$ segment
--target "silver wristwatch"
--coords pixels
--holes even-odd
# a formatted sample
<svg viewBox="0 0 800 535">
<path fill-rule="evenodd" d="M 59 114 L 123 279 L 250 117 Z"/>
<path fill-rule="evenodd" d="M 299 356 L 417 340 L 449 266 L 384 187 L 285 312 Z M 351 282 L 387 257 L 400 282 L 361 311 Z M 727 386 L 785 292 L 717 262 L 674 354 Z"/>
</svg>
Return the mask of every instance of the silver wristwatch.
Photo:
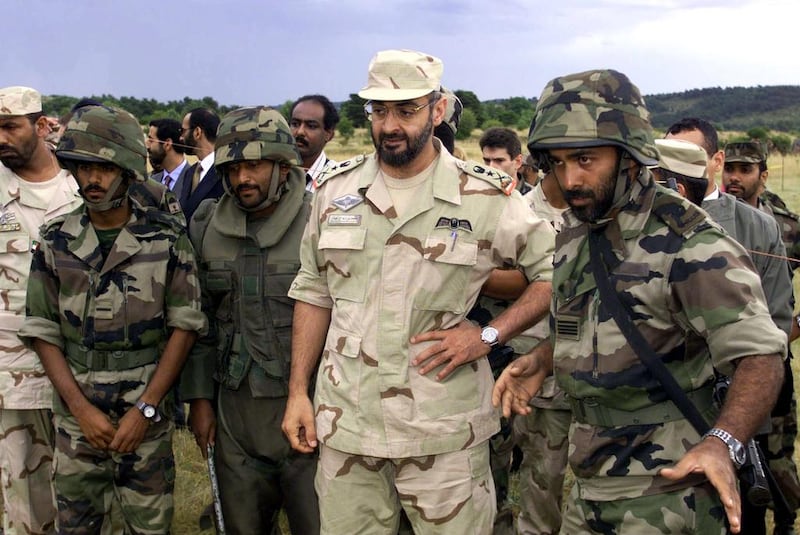
<svg viewBox="0 0 800 535">
<path fill-rule="evenodd" d="M 745 463 L 746 457 L 746 452 L 742 443 L 725 430 L 716 427 L 709 430 L 703 437 L 703 438 L 711 436 L 719 439 L 724 442 L 728 449 L 730 457 L 737 471 Z"/>
<path fill-rule="evenodd" d="M 156 423 L 161 420 L 161 416 L 157 408 L 157 407 L 147 403 L 140 399 L 135 404 L 136 408 L 140 410 L 145 418 L 150 421 Z"/>
<path fill-rule="evenodd" d="M 491 347 L 496 347 L 499 343 L 499 333 L 497 329 L 491 326 L 487 325 L 482 329 L 481 334 L 481 341 L 490 346 Z"/>
</svg>

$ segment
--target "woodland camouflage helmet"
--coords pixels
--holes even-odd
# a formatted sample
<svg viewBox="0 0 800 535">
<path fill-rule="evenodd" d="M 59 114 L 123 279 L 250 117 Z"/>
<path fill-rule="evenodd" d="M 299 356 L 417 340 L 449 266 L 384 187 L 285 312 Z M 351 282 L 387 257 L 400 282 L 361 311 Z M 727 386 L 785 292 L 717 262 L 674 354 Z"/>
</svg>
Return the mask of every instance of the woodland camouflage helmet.
<svg viewBox="0 0 800 535">
<path fill-rule="evenodd" d="M 103 106 L 86 106 L 75 111 L 66 128 L 55 151 L 56 156 L 62 166 L 70 170 L 71 162 L 106 162 L 114 164 L 131 174 L 135 180 L 143 182 L 146 178 L 146 161 L 147 155 L 142 127 L 134 116 L 121 109 Z"/>
<path fill-rule="evenodd" d="M 644 101 L 637 87 L 622 73 L 612 70 L 594 70 L 555 78 L 548 83 L 538 101 L 534 118 L 529 131 L 528 147 L 532 154 L 550 149 L 610 145 L 618 146 L 626 150 L 642 165 L 651 166 L 658 164 L 658 154 L 654 141 L 653 131 Z"/>
<path fill-rule="evenodd" d="M 215 166 L 222 179 L 226 191 L 236 200 L 236 195 L 232 190 L 227 170 L 228 164 L 245 160 L 270 160 L 278 164 L 299 165 L 301 160 L 296 148 L 295 142 L 285 118 L 275 109 L 265 106 L 238 108 L 223 117 L 218 128 L 215 144 Z M 280 180 L 280 165 L 274 165 L 267 199 L 260 206 L 248 210 L 260 210 L 278 201 L 283 193 L 286 179 Z"/>
</svg>

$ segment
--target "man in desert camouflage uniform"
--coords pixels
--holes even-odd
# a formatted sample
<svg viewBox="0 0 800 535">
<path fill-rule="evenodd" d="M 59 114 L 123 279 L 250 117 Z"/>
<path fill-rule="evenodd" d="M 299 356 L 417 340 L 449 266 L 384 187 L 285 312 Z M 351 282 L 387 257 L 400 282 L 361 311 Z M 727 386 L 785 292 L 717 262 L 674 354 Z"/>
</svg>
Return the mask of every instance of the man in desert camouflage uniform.
<svg viewBox="0 0 800 535">
<path fill-rule="evenodd" d="M 492 378 L 486 356 L 491 346 L 505 341 L 546 314 L 554 232 L 546 222 L 535 217 L 513 187 L 513 181 L 477 163 L 455 160 L 431 134 L 445 114 L 446 102 L 439 93 L 442 64 L 439 59 L 416 51 L 381 51 L 371 61 L 368 85 L 358 95 L 366 99 L 376 153 L 342 162 L 320 176 L 301 250 L 301 268 L 289 294 L 296 299 L 289 398 L 283 428 L 295 448 L 307 452 L 321 442 L 316 484 L 324 533 L 396 533 L 401 506 L 417 534 L 491 533 L 495 510 L 495 496 L 489 468 L 487 440 L 500 428 L 490 401 Z M 490 272 L 498 266 L 519 266 L 531 284 L 518 301 L 484 330 L 464 320 Z M 308 395 L 308 382 L 319 361 L 315 398 L 316 416 Z"/>
<path fill-rule="evenodd" d="M 194 346 L 182 376 L 181 387 L 185 399 L 191 400 L 190 423 L 204 457 L 207 443 L 216 443 L 215 458 L 227 534 L 272 534 L 281 506 L 285 507 L 292 533 L 314 535 L 319 532 L 319 514 L 313 481 L 317 455 L 292 451 L 280 428 L 286 404 L 290 366 L 293 301 L 286 296 L 300 266 L 299 248 L 309 211 L 310 192 L 305 192 L 305 174 L 289 126 L 279 112 L 266 106 L 233 110 L 222 119 L 217 133 L 215 165 L 226 192 L 219 200 L 204 200 L 193 215 L 190 232 L 198 258 L 204 309 L 211 323 L 211 332 Z M 211 405 L 217 390 L 216 416 Z"/>
<path fill-rule="evenodd" d="M 56 514 L 50 477 L 54 435 L 52 424 L 52 387 L 35 352 L 23 346 L 16 333 L 24 319 L 25 295 L 32 254 L 32 245 L 38 240 L 39 228 L 44 222 L 74 209 L 82 203 L 76 186 L 67 173 L 59 167 L 56 159 L 44 141 L 48 131 L 47 119 L 42 112 L 41 95 L 34 89 L 16 86 L 0 89 L 0 233 L 0 270 L 0 297 L 0 400 L 0 467 L 4 507 L 3 523 L 6 535 L 29 533 L 53 533 Z"/>
<path fill-rule="evenodd" d="M 142 207 L 127 195 L 131 182 L 145 180 L 145 151 L 141 127 L 132 115 L 117 109 L 96 106 L 79 110 L 71 119 L 55 153 L 76 180 L 85 205 L 52 221 L 44 229 L 33 256 L 26 303 L 27 316 L 18 336 L 35 349 L 56 391 L 53 407 L 56 436 L 54 464 L 54 484 L 59 507 L 57 521 L 59 534 L 110 534 L 110 509 L 118 509 L 129 533 L 168 534 L 173 510 L 174 463 L 171 440 L 174 427 L 165 396 L 178 374 L 197 332 L 205 331 L 206 321 L 200 309 L 200 293 L 192 247 L 179 219 L 158 209 Z"/>
<path fill-rule="evenodd" d="M 768 387 L 781 379 L 787 338 L 772 322 L 758 278 L 744 249 L 690 202 L 655 184 L 648 167 L 658 163 L 648 113 L 638 90 L 621 72 L 602 70 L 563 76 L 548 83 L 539 101 L 529 137 L 528 149 L 544 157 L 558 180 L 570 209 L 565 215 L 565 226 L 557 237 L 552 307 L 554 354 L 548 354 L 544 344 L 511 365 L 496 383 L 493 400 L 506 412 L 528 413 L 528 399 L 554 367 L 556 380 L 569 397 L 575 419 L 570 430 L 570 464 L 576 478 L 564 515 L 561 533 L 725 533 L 726 515 L 733 533 L 740 531 L 740 504 L 734 465 L 743 461 L 743 443 L 753 435 L 770 410 L 777 394 Z M 715 424 L 703 438 L 683 416 L 628 343 L 610 313 L 611 304 L 600 298 L 589 254 L 589 239 L 597 240 L 610 284 L 633 311 L 635 326 L 701 414 Z M 727 399 L 715 421 L 711 393 L 715 370 L 733 376 Z"/>
<path fill-rule="evenodd" d="M 787 253 L 790 273 L 800 266 L 800 236 L 797 214 L 792 213 L 778 195 L 767 190 L 766 185 L 768 176 L 767 153 L 763 144 L 757 141 L 728 143 L 724 148 L 725 157 L 722 178 L 727 191 L 739 199 L 773 217 L 778 224 Z M 794 458 L 794 446 L 797 436 L 796 398 L 790 360 L 787 360 L 783 385 L 771 418 L 771 429 L 762 445 L 770 469 L 774 474 L 790 508 L 789 512 L 776 509 L 774 534 L 794 533 L 796 511 L 800 506 L 800 483 Z M 790 341 L 795 340 L 800 334 L 800 316 L 794 316 L 791 325 Z M 790 279 L 787 290 L 793 290 Z"/>
</svg>

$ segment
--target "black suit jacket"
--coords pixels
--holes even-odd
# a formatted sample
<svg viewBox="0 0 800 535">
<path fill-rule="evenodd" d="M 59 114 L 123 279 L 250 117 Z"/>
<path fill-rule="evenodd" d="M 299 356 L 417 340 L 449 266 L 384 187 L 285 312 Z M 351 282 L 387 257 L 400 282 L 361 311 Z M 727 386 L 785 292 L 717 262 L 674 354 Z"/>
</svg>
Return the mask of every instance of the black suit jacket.
<svg viewBox="0 0 800 535">
<path fill-rule="evenodd" d="M 186 217 L 187 223 L 191 221 L 192 215 L 202 201 L 206 199 L 217 199 L 223 195 L 224 191 L 222 182 L 214 167 L 212 167 L 199 183 L 197 189 L 191 193 L 191 182 L 195 167 L 200 165 L 199 161 L 188 172 L 182 188 L 178 197 L 182 209 Z"/>
</svg>

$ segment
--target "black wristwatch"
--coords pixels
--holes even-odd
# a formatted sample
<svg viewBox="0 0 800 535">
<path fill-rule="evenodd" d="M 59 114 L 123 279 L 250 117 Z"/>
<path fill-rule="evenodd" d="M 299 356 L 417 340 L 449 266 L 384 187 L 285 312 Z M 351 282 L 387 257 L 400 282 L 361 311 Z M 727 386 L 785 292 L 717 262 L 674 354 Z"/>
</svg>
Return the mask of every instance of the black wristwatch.
<svg viewBox="0 0 800 535">
<path fill-rule="evenodd" d="M 745 462 L 746 458 L 746 452 L 742 443 L 726 431 L 720 428 L 712 428 L 702 437 L 705 438 L 710 436 L 715 437 L 722 441 L 727 446 L 731 460 L 737 470 L 741 468 Z"/>
<path fill-rule="evenodd" d="M 482 328 L 481 335 L 481 341 L 493 348 L 499 344 L 499 333 L 497 329 L 488 325 Z"/>
<path fill-rule="evenodd" d="M 149 421 L 155 423 L 160 422 L 161 416 L 157 408 L 157 407 L 147 403 L 140 399 L 135 404 L 136 408 L 140 410 L 145 418 Z"/>
</svg>

